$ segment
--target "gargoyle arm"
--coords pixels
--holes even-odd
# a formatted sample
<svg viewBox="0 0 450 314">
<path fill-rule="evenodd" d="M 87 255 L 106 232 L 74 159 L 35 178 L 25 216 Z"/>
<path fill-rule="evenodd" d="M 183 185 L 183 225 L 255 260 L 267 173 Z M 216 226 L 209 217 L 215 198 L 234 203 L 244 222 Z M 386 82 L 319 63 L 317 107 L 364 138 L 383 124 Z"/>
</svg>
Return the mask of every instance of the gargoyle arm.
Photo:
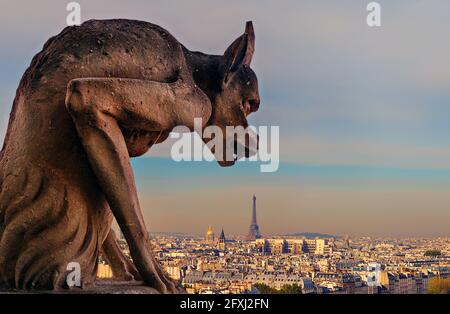
<svg viewBox="0 0 450 314">
<path fill-rule="evenodd" d="M 194 89 L 179 83 L 159 83 L 151 81 L 105 78 L 84 79 L 74 80 L 69 84 L 66 99 L 66 106 L 73 119 L 79 136 L 86 152 L 92 168 L 105 195 L 111 209 L 128 243 L 133 261 L 143 280 L 163 293 L 176 291 L 175 285 L 163 272 L 154 258 L 150 248 L 150 241 L 138 200 L 133 174 L 125 141 L 119 125 L 127 125 L 150 131 L 161 130 L 170 130 L 178 124 L 182 123 L 190 127 L 189 122 L 195 117 L 209 118 L 211 106 L 206 95 L 198 89 Z"/>
</svg>

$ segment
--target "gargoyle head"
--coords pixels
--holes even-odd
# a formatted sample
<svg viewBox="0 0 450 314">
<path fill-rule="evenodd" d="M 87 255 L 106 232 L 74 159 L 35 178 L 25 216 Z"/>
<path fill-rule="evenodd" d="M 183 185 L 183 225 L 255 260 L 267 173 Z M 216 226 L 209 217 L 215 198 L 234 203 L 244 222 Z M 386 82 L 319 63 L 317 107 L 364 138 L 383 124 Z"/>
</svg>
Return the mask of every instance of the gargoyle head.
<svg viewBox="0 0 450 314">
<path fill-rule="evenodd" d="M 237 38 L 227 49 L 222 58 L 217 92 L 213 93 L 211 98 L 212 104 L 212 113 L 207 125 L 214 125 L 221 128 L 223 135 L 222 147 L 212 146 L 211 150 L 218 162 L 222 166 L 229 166 L 234 165 L 235 161 L 243 157 L 250 157 L 257 153 L 258 145 L 258 136 L 253 132 L 247 132 L 244 138 L 233 135 L 227 137 L 226 126 L 248 128 L 247 115 L 258 110 L 260 102 L 258 90 L 258 84 L 256 75 L 250 67 L 255 45 L 255 35 L 252 22 L 247 22 L 244 34 Z M 231 148 L 234 152 L 234 156 L 230 159 L 230 155 L 225 152 Z M 204 142 L 207 143 L 212 139 L 203 137 Z"/>
</svg>

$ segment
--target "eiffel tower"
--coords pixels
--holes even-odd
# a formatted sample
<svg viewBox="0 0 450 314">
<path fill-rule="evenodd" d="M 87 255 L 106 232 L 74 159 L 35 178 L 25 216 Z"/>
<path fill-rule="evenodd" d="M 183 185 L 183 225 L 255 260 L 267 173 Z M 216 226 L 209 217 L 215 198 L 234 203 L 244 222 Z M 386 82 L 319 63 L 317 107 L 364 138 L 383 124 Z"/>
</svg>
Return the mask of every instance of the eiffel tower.
<svg viewBox="0 0 450 314">
<path fill-rule="evenodd" d="M 251 223 L 249 228 L 249 232 L 246 238 L 246 239 L 251 241 L 256 239 L 261 238 L 261 236 L 258 224 L 257 225 L 256 210 L 256 197 L 257 196 L 253 195 L 253 201 L 252 216 Z"/>
</svg>

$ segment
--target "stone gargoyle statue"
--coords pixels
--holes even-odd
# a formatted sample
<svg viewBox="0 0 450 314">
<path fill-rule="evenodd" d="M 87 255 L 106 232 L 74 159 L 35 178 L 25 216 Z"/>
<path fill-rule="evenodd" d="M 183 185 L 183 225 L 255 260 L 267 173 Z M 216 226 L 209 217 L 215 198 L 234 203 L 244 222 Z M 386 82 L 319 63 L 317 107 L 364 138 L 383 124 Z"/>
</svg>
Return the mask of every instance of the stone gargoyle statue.
<svg viewBox="0 0 450 314">
<path fill-rule="evenodd" d="M 82 288 L 95 285 L 98 258 L 101 253 L 111 266 L 115 277 L 121 280 L 139 280 L 163 293 L 173 293 L 181 291 L 175 282 L 168 277 L 154 258 L 136 191 L 130 158 L 144 154 L 152 145 L 163 142 L 175 126 L 182 125 L 192 129 L 194 118 L 202 118 L 203 126 L 216 125 L 225 129 L 226 125 L 247 127 L 247 115 L 257 110 L 260 103 L 256 75 L 249 67 L 254 50 L 254 30 L 251 22 L 247 22 L 244 34 L 237 38 L 222 55 L 210 55 L 188 50 L 163 28 L 147 22 L 121 19 L 108 20 L 90 20 L 79 26 L 67 27 L 58 35 L 49 39 L 24 74 L 16 93 L 0 158 L 0 287 L 7 289 L 29 290 L 33 289 L 54 290 L 66 288 L 67 264 L 75 262 L 80 265 Z M 114 216 L 128 244 L 133 262 L 126 258 L 118 247 L 111 225 Z M 222 166 L 232 165 L 234 161 L 219 161 Z M 245 155 L 252 155 L 247 148 Z"/>
</svg>

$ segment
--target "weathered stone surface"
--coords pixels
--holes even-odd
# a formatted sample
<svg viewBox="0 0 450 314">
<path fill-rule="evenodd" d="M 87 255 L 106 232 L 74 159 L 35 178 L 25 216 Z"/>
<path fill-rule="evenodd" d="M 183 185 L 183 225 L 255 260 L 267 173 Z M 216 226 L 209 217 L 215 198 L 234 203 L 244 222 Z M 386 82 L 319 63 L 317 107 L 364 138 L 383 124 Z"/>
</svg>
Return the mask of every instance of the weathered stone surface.
<svg viewBox="0 0 450 314">
<path fill-rule="evenodd" d="M 145 22 L 119 19 L 88 21 L 79 26 L 65 28 L 60 34 L 49 39 L 41 51 L 34 58 L 22 78 L 16 94 L 0 159 L 0 286 L 9 289 L 51 290 L 65 288 L 67 275 L 74 270 L 68 264 L 79 263 L 83 287 L 93 285 L 96 275 L 98 255 L 101 251 L 113 269 L 114 276 L 123 280 L 141 279 L 148 285 L 163 293 L 180 291 L 176 284 L 167 276 L 153 257 L 147 231 L 140 208 L 129 158 L 143 154 L 154 144 L 164 141 L 173 127 L 181 124 L 192 128 L 194 118 L 202 118 L 205 125 L 216 125 L 225 130 L 226 125 L 247 127 L 247 115 L 259 108 L 259 98 L 256 74 L 249 68 L 254 49 L 254 31 L 251 23 L 247 23 L 245 33 L 235 40 L 222 56 L 217 56 L 189 51 L 170 34 L 159 26 Z M 125 258 L 118 247 L 110 227 L 114 215 L 127 241 L 134 263 Z M 235 161 L 219 161 L 222 166 L 232 165 Z"/>
</svg>

